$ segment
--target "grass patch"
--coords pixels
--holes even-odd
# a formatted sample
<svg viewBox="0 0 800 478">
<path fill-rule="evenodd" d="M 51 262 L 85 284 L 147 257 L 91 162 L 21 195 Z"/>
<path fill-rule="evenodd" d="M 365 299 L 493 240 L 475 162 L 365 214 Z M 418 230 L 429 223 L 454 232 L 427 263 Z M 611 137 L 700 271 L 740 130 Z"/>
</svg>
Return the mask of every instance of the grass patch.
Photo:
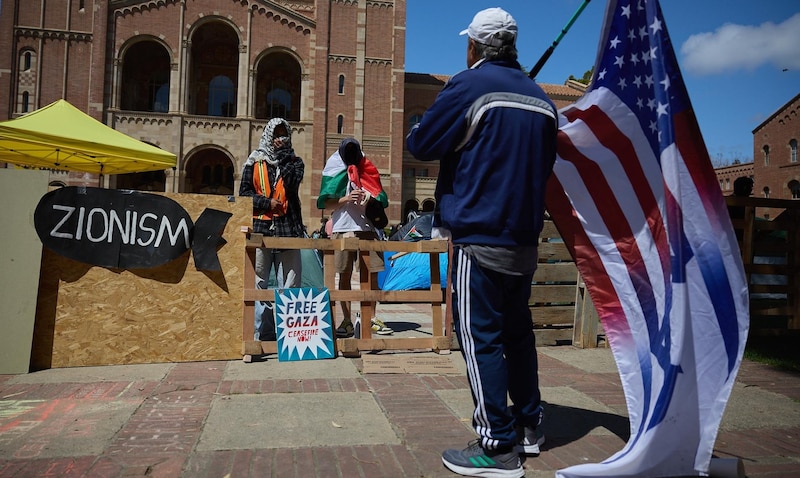
<svg viewBox="0 0 800 478">
<path fill-rule="evenodd" d="M 745 358 L 752 361 L 769 365 L 784 370 L 797 373 L 800 373 L 800 337 L 788 335 L 790 336 L 751 336 L 748 340 L 744 355 Z"/>
</svg>

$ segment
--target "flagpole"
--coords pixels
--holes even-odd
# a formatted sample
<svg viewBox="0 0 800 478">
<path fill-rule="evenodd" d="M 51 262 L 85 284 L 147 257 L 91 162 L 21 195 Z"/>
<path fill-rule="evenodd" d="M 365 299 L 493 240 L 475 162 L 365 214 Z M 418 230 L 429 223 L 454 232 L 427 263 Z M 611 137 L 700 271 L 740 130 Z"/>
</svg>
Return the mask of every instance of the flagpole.
<svg viewBox="0 0 800 478">
<path fill-rule="evenodd" d="M 536 76 L 541 69 L 552 54 L 554 50 L 589 3 L 591 0 L 584 0 L 572 17 L 555 40 L 538 61 L 528 75 L 530 79 L 535 79 Z"/>
</svg>

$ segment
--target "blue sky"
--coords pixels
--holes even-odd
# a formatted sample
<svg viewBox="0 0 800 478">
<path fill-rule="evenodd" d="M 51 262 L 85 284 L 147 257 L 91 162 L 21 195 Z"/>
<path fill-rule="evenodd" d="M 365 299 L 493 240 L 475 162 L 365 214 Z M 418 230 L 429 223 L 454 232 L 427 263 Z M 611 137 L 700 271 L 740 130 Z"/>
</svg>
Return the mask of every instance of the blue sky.
<svg viewBox="0 0 800 478">
<path fill-rule="evenodd" d="M 696 115 L 713 163 L 717 166 L 730 163 L 734 160 L 749 161 L 753 156 L 752 130 L 800 92 L 800 0 L 663 0 L 661 4 L 665 20 Z M 452 75 L 465 68 L 466 38 L 458 35 L 470 22 L 477 11 L 490 7 L 502 7 L 514 16 L 519 26 L 518 46 L 520 63 L 530 70 L 555 39 L 581 4 L 582 0 L 511 0 L 507 1 L 451 0 L 407 0 L 406 72 Z M 561 84 L 571 75 L 580 77 L 594 65 L 606 1 L 592 0 L 559 44 L 536 78 L 540 82 Z"/>
</svg>

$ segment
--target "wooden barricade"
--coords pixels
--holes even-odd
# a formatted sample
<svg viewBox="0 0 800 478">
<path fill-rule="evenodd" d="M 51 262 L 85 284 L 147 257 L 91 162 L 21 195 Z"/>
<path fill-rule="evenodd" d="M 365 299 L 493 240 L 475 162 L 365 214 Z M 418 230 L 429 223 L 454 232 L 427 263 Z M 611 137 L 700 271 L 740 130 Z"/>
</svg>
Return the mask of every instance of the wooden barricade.
<svg viewBox="0 0 800 478">
<path fill-rule="evenodd" d="M 726 200 L 734 229 L 738 238 L 750 294 L 750 304 L 751 334 L 771 334 L 800 330 L 800 201 L 762 198 L 728 196 Z M 780 211 L 784 210 L 771 220 L 761 218 L 759 213 Z"/>
<path fill-rule="evenodd" d="M 546 220 L 540 237 L 538 265 L 533 278 L 529 303 L 538 345 L 556 345 L 571 344 L 581 347 L 597 347 L 599 339 L 603 334 L 597 315 L 579 276 L 576 266 L 553 221 Z"/>
<path fill-rule="evenodd" d="M 245 361 L 250 361 L 253 355 L 277 353 L 277 341 L 254 341 L 254 325 L 255 301 L 274 301 L 274 289 L 255 289 L 255 259 L 256 249 L 262 247 L 273 249 L 315 249 L 323 253 L 324 285 L 328 289 L 332 306 L 337 301 L 360 302 L 362 317 L 371 318 L 376 302 L 427 303 L 431 305 L 432 326 L 433 332 L 431 337 L 416 338 L 406 337 L 372 337 L 369 322 L 361 325 L 361 338 L 339 338 L 335 340 L 337 349 L 347 356 L 357 356 L 362 351 L 395 350 L 432 350 L 438 352 L 450 351 L 452 325 L 449 310 L 445 303 L 445 298 L 450 296 L 448 281 L 447 292 L 443 294 L 439 269 L 439 253 L 448 251 L 448 240 L 432 240 L 413 242 L 361 240 L 355 237 L 338 239 L 312 239 L 267 237 L 251 232 L 249 227 L 243 227 L 242 232 L 246 233 L 244 271 L 244 287 L 242 317 L 242 354 Z M 379 290 L 370 283 L 371 278 L 365 266 L 369 259 L 369 251 L 380 251 L 429 253 L 431 285 L 429 290 L 387 291 Z M 334 262 L 334 252 L 338 251 L 357 251 L 360 256 L 360 288 L 352 290 L 337 290 Z"/>
<path fill-rule="evenodd" d="M 573 335 L 572 344 L 577 347 L 582 348 L 595 348 L 599 346 L 608 346 L 596 309 L 582 279 L 579 276 L 576 290 Z"/>
</svg>

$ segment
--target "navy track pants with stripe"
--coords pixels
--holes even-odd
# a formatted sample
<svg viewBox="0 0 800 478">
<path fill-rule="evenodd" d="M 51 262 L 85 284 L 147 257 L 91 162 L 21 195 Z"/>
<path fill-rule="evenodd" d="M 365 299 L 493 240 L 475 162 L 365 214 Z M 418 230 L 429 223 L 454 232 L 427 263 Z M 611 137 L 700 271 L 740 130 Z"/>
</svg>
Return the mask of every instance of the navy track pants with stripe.
<svg viewBox="0 0 800 478">
<path fill-rule="evenodd" d="M 473 425 L 485 449 L 505 448 L 516 443 L 515 426 L 537 426 L 539 419 L 541 397 L 538 382 L 538 367 L 532 323 L 528 302 L 530 295 L 532 274 L 508 275 L 480 267 L 472 256 L 456 245 L 453 253 L 451 279 L 453 286 L 453 317 L 456 332 L 465 362 L 474 404 Z M 514 404 L 513 410 L 508 407 L 508 396 Z"/>
</svg>

